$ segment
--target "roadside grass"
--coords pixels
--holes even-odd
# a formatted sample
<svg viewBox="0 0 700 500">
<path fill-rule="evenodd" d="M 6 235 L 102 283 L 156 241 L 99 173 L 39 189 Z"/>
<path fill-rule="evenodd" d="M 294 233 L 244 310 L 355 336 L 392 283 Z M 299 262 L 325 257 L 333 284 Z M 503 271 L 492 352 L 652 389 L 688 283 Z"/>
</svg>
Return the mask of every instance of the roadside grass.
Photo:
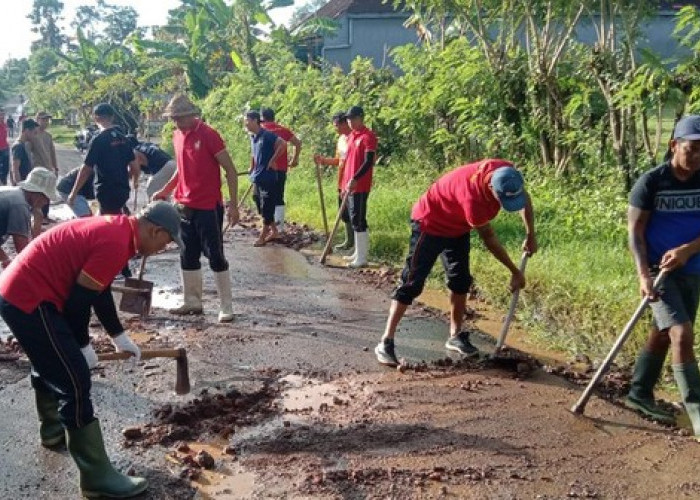
<svg viewBox="0 0 700 500">
<path fill-rule="evenodd" d="M 77 129 L 63 125 L 51 125 L 48 130 L 51 134 L 53 138 L 55 144 L 60 144 L 66 146 L 73 147 L 74 143 L 75 136 Z"/>
<path fill-rule="evenodd" d="M 552 179 L 534 170 L 526 171 L 526 177 L 535 208 L 539 250 L 529 261 L 526 273 L 528 284 L 521 296 L 517 315 L 527 326 L 532 344 L 566 351 L 573 354 L 585 352 L 592 357 L 604 356 L 639 302 L 634 267 L 626 246 L 626 198 L 615 178 Z M 375 168 L 374 188 L 370 196 L 368 215 L 372 261 L 401 267 L 408 247 L 410 210 L 413 204 L 441 172 L 420 169 L 414 165 L 396 164 Z M 287 219 L 323 230 L 323 224 L 314 168 L 309 161 L 289 172 L 286 191 Z M 494 305 L 505 309 L 510 298 L 508 271 L 487 252 L 476 234 L 472 234 L 471 267 L 479 292 Z M 493 223 L 494 229 L 516 263 L 520 258 L 524 232 L 520 215 L 501 212 Z M 333 168 L 323 173 L 323 185 L 329 228 L 333 225 L 337 211 L 337 174 Z M 644 338 L 647 321 L 641 321 L 635 334 L 625 346 L 623 356 L 630 360 Z M 440 265 L 436 265 L 429 280 L 429 286 L 444 290 L 444 275 Z M 248 181 L 241 177 L 239 196 L 246 190 Z"/>
</svg>

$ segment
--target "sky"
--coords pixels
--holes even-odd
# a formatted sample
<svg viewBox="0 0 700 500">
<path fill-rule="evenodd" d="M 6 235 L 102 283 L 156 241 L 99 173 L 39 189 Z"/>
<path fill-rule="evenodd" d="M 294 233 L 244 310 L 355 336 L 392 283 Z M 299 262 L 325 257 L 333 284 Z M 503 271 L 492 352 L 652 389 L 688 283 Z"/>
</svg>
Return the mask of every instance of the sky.
<svg viewBox="0 0 700 500">
<path fill-rule="evenodd" d="M 31 31 L 31 22 L 26 17 L 32 10 L 33 0 L 1 0 L 10 4 L 3 7 L 0 23 L 0 65 L 4 64 L 7 59 L 27 57 L 30 52 L 31 42 L 39 37 Z M 139 15 L 139 26 L 158 25 L 165 24 L 169 10 L 181 4 L 180 0 L 106 0 L 109 5 L 129 6 L 134 7 Z M 62 0 L 64 5 L 63 16 L 63 26 L 66 33 L 70 33 L 69 23 L 73 20 L 76 8 L 82 5 L 97 5 L 97 0 Z M 270 11 L 271 16 L 276 23 L 287 23 L 296 7 L 288 7 Z M 295 5 L 303 5 L 307 0 L 295 0 Z"/>
</svg>

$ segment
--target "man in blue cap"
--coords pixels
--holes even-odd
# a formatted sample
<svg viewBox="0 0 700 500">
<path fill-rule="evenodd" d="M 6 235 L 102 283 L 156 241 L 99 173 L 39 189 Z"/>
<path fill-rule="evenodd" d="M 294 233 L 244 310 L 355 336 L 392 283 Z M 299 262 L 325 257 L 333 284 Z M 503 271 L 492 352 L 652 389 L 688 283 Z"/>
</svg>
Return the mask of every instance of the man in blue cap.
<svg viewBox="0 0 700 500">
<path fill-rule="evenodd" d="M 478 356 L 478 350 L 470 343 L 469 332 L 461 330 L 466 304 L 466 295 L 472 283 L 469 266 L 470 232 L 475 229 L 489 251 L 511 271 L 510 289 L 514 290 L 524 288 L 525 278 L 501 244 L 489 223 L 502 208 L 509 212 L 520 212 L 526 229 L 526 238 L 522 249 L 530 255 L 537 251 L 533 209 L 521 175 L 510 162 L 498 159 L 486 159 L 460 167 L 444 175 L 434 183 L 413 207 L 411 218 L 412 232 L 408 254 L 399 285 L 393 295 L 384 335 L 375 349 L 377 360 L 388 367 L 400 364 L 395 353 L 394 340 L 397 327 L 407 308 L 422 292 L 426 279 L 439 255 L 445 270 L 450 299 L 450 336 L 445 345 L 446 348 L 467 356 Z"/>
<path fill-rule="evenodd" d="M 700 437 L 700 371 L 693 351 L 694 337 L 693 327 L 700 299 L 700 115 L 684 116 L 677 124 L 670 145 L 671 156 L 669 160 L 642 175 L 635 184 L 629 196 L 628 219 L 629 246 L 635 261 L 641 294 L 650 298 L 654 321 L 649 337 L 636 362 L 626 405 L 655 420 L 671 424 L 675 423 L 675 416 L 656 405 L 653 394 L 653 389 L 661 374 L 667 351 L 671 348 L 673 373 L 696 437 Z M 653 289 L 653 280 L 658 271 L 666 271 L 666 276 L 658 292 Z"/>
</svg>

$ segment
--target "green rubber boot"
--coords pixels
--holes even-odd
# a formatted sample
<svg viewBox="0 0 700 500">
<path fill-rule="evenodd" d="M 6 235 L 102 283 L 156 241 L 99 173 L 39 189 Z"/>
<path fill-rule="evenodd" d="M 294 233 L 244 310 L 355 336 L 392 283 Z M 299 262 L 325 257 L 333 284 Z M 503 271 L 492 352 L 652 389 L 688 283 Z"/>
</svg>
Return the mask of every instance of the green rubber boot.
<svg viewBox="0 0 700 500">
<path fill-rule="evenodd" d="M 114 469 L 106 453 L 98 419 L 85 426 L 79 429 L 67 429 L 67 447 L 80 472 L 80 486 L 82 493 L 85 497 L 92 498 L 104 497 L 109 498 L 130 498 L 143 492 L 148 486 L 146 478 L 132 477 L 120 473 Z"/>
<path fill-rule="evenodd" d="M 651 419 L 665 424 L 674 425 L 676 422 L 674 414 L 667 411 L 657 405 L 653 393 L 653 389 L 660 377 L 664 362 L 665 356 L 654 354 L 648 351 L 643 350 L 636 361 L 632 378 L 630 391 L 624 403 L 627 407 L 637 411 Z"/>
<path fill-rule="evenodd" d="M 340 244 L 334 246 L 335 250 L 348 250 L 353 248 L 355 243 L 354 240 L 354 231 L 350 223 L 344 223 L 346 234 L 345 241 Z"/>
<path fill-rule="evenodd" d="M 693 428 L 694 435 L 700 438 L 700 371 L 696 361 L 672 365 L 675 378 L 687 413 Z"/>
<path fill-rule="evenodd" d="M 39 430 L 42 447 L 53 448 L 61 445 L 65 443 L 65 430 L 59 419 L 58 410 L 58 402 L 54 394 L 47 392 L 34 389 L 35 399 L 38 417 L 40 424 Z"/>
</svg>

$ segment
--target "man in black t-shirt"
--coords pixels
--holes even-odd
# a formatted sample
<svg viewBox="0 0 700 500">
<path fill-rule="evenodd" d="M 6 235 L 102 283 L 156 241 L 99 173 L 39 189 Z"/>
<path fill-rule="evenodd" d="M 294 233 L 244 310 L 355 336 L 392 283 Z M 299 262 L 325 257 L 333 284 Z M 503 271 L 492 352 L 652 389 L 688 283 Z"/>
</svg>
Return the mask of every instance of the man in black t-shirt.
<svg viewBox="0 0 700 500">
<path fill-rule="evenodd" d="M 128 199 L 130 191 L 129 180 L 129 164 L 135 159 L 134 154 L 124 135 L 118 127 L 114 124 L 115 112 L 113 107 L 106 103 L 101 103 L 94 107 L 93 114 L 94 120 L 100 128 L 100 132 L 90 143 L 85 159 L 72 190 L 67 200 L 69 205 L 73 205 L 74 200 L 91 174 L 95 172 L 95 195 L 99 205 L 100 214 L 120 214 Z"/>
<path fill-rule="evenodd" d="M 133 136 L 129 136 L 130 144 L 134 152 L 135 160 L 132 164 L 132 169 L 131 173 L 133 180 L 133 188 L 137 189 L 141 171 L 145 173 L 149 176 L 146 186 L 146 192 L 149 200 L 155 192 L 160 191 L 171 178 L 177 169 L 176 162 L 164 151 L 155 144 L 148 142 L 140 142 Z"/>
<path fill-rule="evenodd" d="M 32 158 L 27 145 L 36 134 L 38 130 L 38 123 L 32 119 L 27 119 L 22 124 L 22 130 L 21 134 L 11 148 L 12 154 L 12 164 L 10 173 L 10 177 L 12 185 L 16 185 L 27 177 L 33 166 Z"/>
</svg>

